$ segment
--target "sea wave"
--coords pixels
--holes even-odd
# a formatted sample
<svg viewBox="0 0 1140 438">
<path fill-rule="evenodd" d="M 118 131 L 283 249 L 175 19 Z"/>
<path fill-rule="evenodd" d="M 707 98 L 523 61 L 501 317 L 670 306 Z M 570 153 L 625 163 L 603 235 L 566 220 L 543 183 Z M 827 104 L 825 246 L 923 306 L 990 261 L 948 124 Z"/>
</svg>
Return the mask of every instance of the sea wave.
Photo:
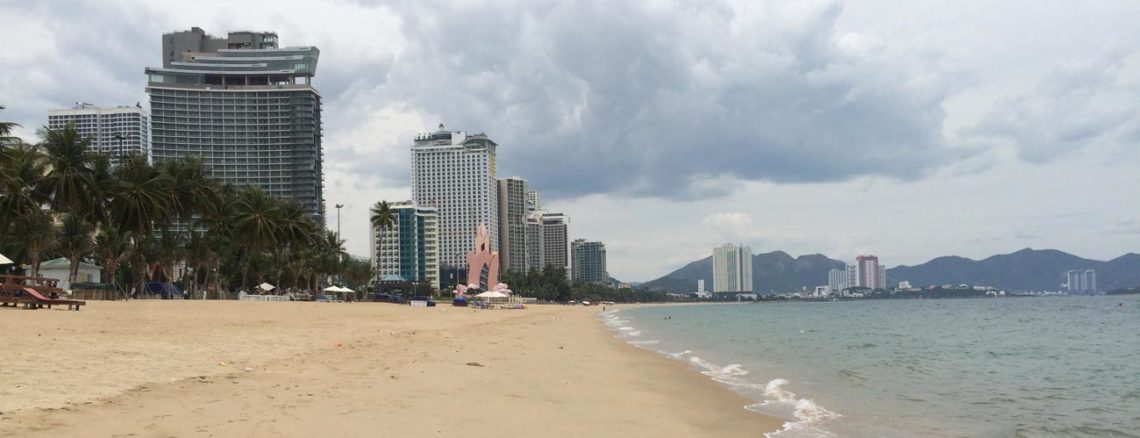
<svg viewBox="0 0 1140 438">
<path fill-rule="evenodd" d="M 781 430 L 766 434 L 767 438 L 784 438 L 788 437 L 803 438 L 825 438 L 838 436 L 823 427 L 823 422 L 840 417 L 840 415 L 821 406 L 809 399 L 800 397 L 795 393 L 785 388 L 789 381 L 777 378 L 770 381 L 765 385 L 764 396 L 769 399 L 746 408 L 759 412 L 765 412 L 772 408 L 772 405 L 777 404 L 792 408 L 792 414 L 795 420 L 786 422 Z"/>
<path fill-rule="evenodd" d="M 824 428 L 824 422 L 842 416 L 817 404 L 812 400 L 800 397 L 784 387 L 789 383 L 786 379 L 779 378 L 771 380 L 764 384 L 759 384 L 747 379 L 751 372 L 739 363 L 722 365 L 692 354 L 691 350 L 676 352 L 661 350 L 654 351 L 674 359 L 683 360 L 688 356 L 688 362 L 703 374 L 739 393 L 760 402 L 744 407 L 750 411 L 786 419 L 785 423 L 780 430 L 764 435 L 768 438 L 829 438 L 838 436 Z M 639 339 L 642 331 L 632 325 L 629 319 L 621 318 L 618 314 L 618 309 L 610 312 L 604 312 L 601 317 L 607 327 L 614 331 L 616 336 L 637 347 L 645 348 L 649 345 L 656 345 L 661 342 L 655 339 L 651 340 Z"/>
</svg>

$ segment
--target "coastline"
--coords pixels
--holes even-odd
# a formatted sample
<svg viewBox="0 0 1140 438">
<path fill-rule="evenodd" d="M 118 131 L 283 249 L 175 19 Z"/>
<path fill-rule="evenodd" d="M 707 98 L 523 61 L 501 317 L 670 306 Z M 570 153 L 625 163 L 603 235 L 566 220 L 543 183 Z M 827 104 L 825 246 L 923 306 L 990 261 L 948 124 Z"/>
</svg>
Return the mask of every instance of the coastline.
<svg viewBox="0 0 1140 438">
<path fill-rule="evenodd" d="M 744 410 L 751 401 L 723 387 L 682 363 L 622 341 L 603 325 L 595 307 L 534 306 L 524 311 L 483 311 L 446 307 L 423 309 L 382 304 L 276 303 L 136 301 L 132 302 L 93 302 L 81 312 L 4 310 L 0 316 L 13 322 L 6 354 L 0 365 L 15 376 L 35 376 L 0 389 L 0 436 L 107 436 L 132 433 L 144 436 L 499 436 L 758 436 L 780 429 L 783 420 Z"/>
</svg>

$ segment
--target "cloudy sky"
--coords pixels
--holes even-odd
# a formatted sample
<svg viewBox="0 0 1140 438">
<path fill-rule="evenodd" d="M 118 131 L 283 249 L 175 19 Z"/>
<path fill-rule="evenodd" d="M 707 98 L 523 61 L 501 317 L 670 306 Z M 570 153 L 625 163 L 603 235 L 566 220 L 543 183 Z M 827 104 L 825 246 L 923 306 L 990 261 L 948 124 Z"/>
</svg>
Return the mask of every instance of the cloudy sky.
<svg viewBox="0 0 1140 438">
<path fill-rule="evenodd" d="M 445 123 L 450 129 L 485 132 L 499 143 L 500 176 L 524 176 L 542 193 L 547 208 L 571 215 L 571 237 L 605 241 L 611 275 L 629 281 L 649 280 L 711 253 L 711 247 L 730 241 L 748 244 L 756 252 L 822 253 L 841 260 L 876 253 L 886 265 L 915 264 L 946 253 L 978 258 L 1025 248 L 1054 248 L 1102 260 L 1140 249 L 1140 3 L 1119 1 L 763 1 L 759 0 L 523 1 L 144 1 L 4 0 L 0 2 L 0 66 L 0 119 L 22 123 L 26 139 L 46 121 L 46 111 L 82 101 L 108 106 L 146 102 L 144 66 L 160 66 L 160 34 L 198 26 L 218 36 L 232 30 L 277 30 L 283 45 L 313 45 L 322 51 L 315 84 L 324 98 L 327 201 L 345 204 L 341 225 L 351 253 L 367 254 L 367 208 L 376 201 L 409 199 L 409 147 L 415 134 Z"/>
</svg>

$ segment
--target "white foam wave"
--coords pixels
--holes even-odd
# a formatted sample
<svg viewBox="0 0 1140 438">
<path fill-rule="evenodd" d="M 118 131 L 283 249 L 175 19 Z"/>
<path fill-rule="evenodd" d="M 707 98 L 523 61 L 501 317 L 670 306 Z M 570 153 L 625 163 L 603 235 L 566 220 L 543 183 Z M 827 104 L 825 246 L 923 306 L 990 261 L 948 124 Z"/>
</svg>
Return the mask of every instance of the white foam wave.
<svg viewBox="0 0 1140 438">
<path fill-rule="evenodd" d="M 638 346 L 651 345 L 655 345 L 660 343 L 660 340 L 632 340 L 628 343 Z"/>
<path fill-rule="evenodd" d="M 688 354 L 692 354 L 690 350 L 683 350 L 685 351 L 675 353 L 671 353 L 662 351 L 661 353 L 675 359 L 678 359 Z"/>
<path fill-rule="evenodd" d="M 739 364 L 730 364 L 726 366 L 720 366 L 704 360 L 696 356 L 690 357 L 690 363 L 704 369 L 703 374 L 714 377 L 733 377 L 744 376 L 750 373 Z"/>
<path fill-rule="evenodd" d="M 776 404 L 792 407 L 795 421 L 786 422 L 781 430 L 766 434 L 766 438 L 794 437 L 799 438 L 825 438 L 836 437 L 836 435 L 824 429 L 820 423 L 824 421 L 840 417 L 840 415 L 820 406 L 810 399 L 800 398 L 793 392 L 783 387 L 789 383 L 784 379 L 774 379 L 765 384 L 764 395 L 769 400 L 747 407 L 748 409 L 759 412 L 765 412 Z"/>
</svg>

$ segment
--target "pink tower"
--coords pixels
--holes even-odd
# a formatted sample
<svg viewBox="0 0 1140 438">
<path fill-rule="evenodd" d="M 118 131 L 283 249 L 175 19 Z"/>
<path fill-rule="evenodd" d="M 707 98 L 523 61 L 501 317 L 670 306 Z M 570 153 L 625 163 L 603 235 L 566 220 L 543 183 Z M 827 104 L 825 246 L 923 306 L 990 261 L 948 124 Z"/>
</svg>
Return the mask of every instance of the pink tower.
<svg viewBox="0 0 1140 438">
<path fill-rule="evenodd" d="M 466 259 L 468 267 L 468 285 L 478 285 L 480 290 L 489 290 L 499 284 L 499 261 L 498 252 L 491 252 L 490 239 L 487 230 L 486 225 L 481 223 L 476 234 L 474 249 L 466 253 Z"/>
</svg>

